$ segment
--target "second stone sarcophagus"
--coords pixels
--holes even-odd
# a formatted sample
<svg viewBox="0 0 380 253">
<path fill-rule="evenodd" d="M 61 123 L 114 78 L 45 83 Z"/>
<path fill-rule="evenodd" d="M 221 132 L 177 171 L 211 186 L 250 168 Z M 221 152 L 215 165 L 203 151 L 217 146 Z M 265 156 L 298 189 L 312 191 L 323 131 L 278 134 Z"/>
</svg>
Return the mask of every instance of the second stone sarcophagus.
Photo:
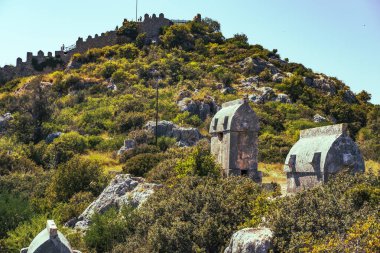
<svg viewBox="0 0 380 253">
<path fill-rule="evenodd" d="M 295 192 L 312 187 L 320 183 L 327 182 L 330 176 L 344 169 L 347 169 L 353 172 L 364 172 L 365 167 L 363 158 L 357 145 L 348 135 L 346 123 L 337 125 L 327 126 L 304 130 L 300 131 L 300 139 L 291 149 L 285 161 L 284 170 L 287 175 L 287 192 Z"/>
</svg>

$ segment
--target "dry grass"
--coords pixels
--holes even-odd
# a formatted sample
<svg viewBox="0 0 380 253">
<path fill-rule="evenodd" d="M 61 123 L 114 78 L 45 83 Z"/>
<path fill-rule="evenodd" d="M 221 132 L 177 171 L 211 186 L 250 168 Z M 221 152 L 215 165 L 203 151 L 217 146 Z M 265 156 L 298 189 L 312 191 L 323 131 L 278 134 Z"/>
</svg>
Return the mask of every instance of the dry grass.
<svg viewBox="0 0 380 253">
<path fill-rule="evenodd" d="M 365 166 L 366 172 L 367 172 L 371 171 L 377 175 L 380 175 L 380 163 L 372 160 L 367 160 L 369 161 L 365 161 Z"/>
<path fill-rule="evenodd" d="M 281 190 L 284 194 L 286 191 L 286 181 L 287 181 L 285 172 L 283 172 L 283 164 L 278 163 L 274 164 L 271 164 L 259 163 L 258 168 L 263 174 L 262 182 L 265 183 L 270 183 L 274 182 L 280 185 L 281 186 Z"/>
<path fill-rule="evenodd" d="M 105 173 L 110 173 L 121 172 L 122 170 L 122 166 L 119 162 L 117 158 L 113 158 L 113 156 L 112 152 L 104 153 L 93 151 L 92 151 L 82 157 L 95 161 L 97 161 L 103 168 Z"/>
</svg>

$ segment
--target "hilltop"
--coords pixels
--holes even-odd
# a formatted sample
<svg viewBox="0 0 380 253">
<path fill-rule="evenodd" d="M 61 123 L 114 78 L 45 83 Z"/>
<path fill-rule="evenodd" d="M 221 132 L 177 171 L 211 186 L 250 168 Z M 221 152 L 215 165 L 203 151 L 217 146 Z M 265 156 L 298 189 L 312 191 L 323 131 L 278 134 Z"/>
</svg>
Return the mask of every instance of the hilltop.
<svg viewBox="0 0 380 253">
<path fill-rule="evenodd" d="M 11 77 L 4 78 L 0 88 L 1 120 L 0 157 L 0 203 L 7 203 L 7 210 L 0 206 L 1 219 L 10 221 L 0 227 L 0 246 L 13 253 L 30 243 L 30 231 L 38 232 L 41 228 L 39 222 L 49 216 L 62 224 L 79 215 L 103 190 L 114 174 L 121 172 L 132 174 L 163 186 L 142 209 L 125 209 L 122 217 L 112 209 L 103 216 L 98 215 L 86 236 L 66 228 L 74 245 L 86 252 L 124 252 L 128 249 L 135 252 L 159 251 L 170 252 L 180 249 L 184 252 L 218 252 L 226 247 L 231 234 L 239 228 L 259 225 L 264 217 L 269 217 L 269 225 L 274 229 L 276 237 L 275 246 L 277 251 L 316 250 L 338 250 L 355 246 L 350 236 L 356 235 L 360 240 L 362 249 L 373 250 L 380 246 L 377 238 L 373 246 L 365 244 L 379 231 L 377 210 L 379 197 L 379 183 L 378 172 L 380 160 L 380 106 L 369 103 L 371 95 L 365 91 L 355 94 L 340 79 L 315 72 L 299 63 L 294 63 L 282 58 L 276 49 L 267 50 L 261 45 L 250 45 L 245 34 L 237 34 L 231 38 L 224 38 L 218 21 L 198 16 L 192 21 L 173 22 L 160 15 L 157 19 L 166 21 L 141 30 L 141 24 L 125 20 L 122 26 L 111 33 L 114 41 L 94 46 L 79 47 L 61 50 L 60 57 L 39 55 L 27 72 L 20 71 L 24 63 L 18 62 Z M 331 184 L 277 201 L 267 201 L 280 194 L 279 186 L 286 181 L 282 166 L 291 147 L 298 139 L 300 130 L 335 123 L 348 123 L 351 137 L 357 142 L 366 160 L 368 172 L 371 168 L 376 172 L 358 176 L 344 175 Z M 209 151 L 208 132 L 211 119 L 222 103 L 247 96 L 260 121 L 259 144 L 259 169 L 264 172 L 263 182 L 274 184 L 269 191 L 244 178 L 221 178 Z M 158 117 L 162 124 L 180 129 L 188 129 L 187 135 L 181 139 L 174 135 L 159 137 L 155 146 L 155 138 L 147 123 L 156 119 L 156 88 L 158 88 Z M 365 224 L 373 233 L 368 234 L 360 229 L 359 224 Z M 300 223 L 280 218 L 282 214 L 288 214 Z M 128 148 L 130 139 L 134 141 L 133 149 Z"/>
</svg>

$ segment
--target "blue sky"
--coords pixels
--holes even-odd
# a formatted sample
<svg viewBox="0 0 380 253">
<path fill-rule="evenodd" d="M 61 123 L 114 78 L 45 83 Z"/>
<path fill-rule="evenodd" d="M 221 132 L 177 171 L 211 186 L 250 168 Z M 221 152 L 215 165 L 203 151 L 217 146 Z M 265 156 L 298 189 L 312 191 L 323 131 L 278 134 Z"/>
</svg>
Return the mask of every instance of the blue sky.
<svg viewBox="0 0 380 253">
<path fill-rule="evenodd" d="M 269 49 L 278 49 L 281 56 L 295 62 L 301 63 L 317 72 L 337 77 L 351 87 L 354 92 L 359 92 L 364 89 L 371 93 L 373 103 L 380 104 L 380 0 L 233 0 L 194 0 L 184 1 L 162 0 L 139 0 L 139 17 L 146 13 L 164 13 L 166 17 L 176 19 L 190 19 L 197 13 L 218 20 L 222 25 L 222 30 L 227 38 L 236 33 L 245 33 L 253 44 L 260 44 Z M 131 19 L 135 18 L 135 0 L 67 0 L 63 1 L 41 0 L 0 0 L 0 66 L 7 64 L 15 64 L 17 56 L 26 59 L 26 52 L 30 51 L 35 54 L 41 49 L 45 52 L 58 50 L 62 44 L 69 45 L 74 44 L 77 38 L 92 35 L 113 29 L 125 18 Z"/>
</svg>

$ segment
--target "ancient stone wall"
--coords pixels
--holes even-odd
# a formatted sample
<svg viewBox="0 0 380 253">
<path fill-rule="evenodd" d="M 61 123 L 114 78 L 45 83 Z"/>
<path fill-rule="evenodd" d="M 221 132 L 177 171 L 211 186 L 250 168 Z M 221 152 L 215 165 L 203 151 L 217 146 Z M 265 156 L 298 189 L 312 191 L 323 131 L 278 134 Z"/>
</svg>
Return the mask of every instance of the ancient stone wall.
<svg viewBox="0 0 380 253">
<path fill-rule="evenodd" d="M 80 37 L 78 39 L 74 45 L 67 47 L 62 46 L 60 51 L 55 51 L 54 56 L 50 51 L 46 56 L 41 49 L 35 56 L 30 52 L 27 53 L 27 57 L 24 63 L 21 58 L 17 58 L 16 62 L 16 66 L 7 65 L 0 69 L 0 84 L 16 77 L 22 77 L 32 75 L 48 73 L 58 69 L 63 69 L 67 64 L 75 53 L 83 53 L 92 48 L 101 48 L 107 46 L 112 46 L 118 44 L 122 44 L 130 42 L 130 39 L 124 36 L 118 36 L 116 31 L 109 31 L 100 35 L 96 34 L 94 37 L 88 36 L 86 40 Z M 170 20 L 164 17 L 162 13 L 157 17 L 154 13 L 151 17 L 147 14 L 145 14 L 144 19 L 138 22 L 138 33 L 147 33 L 147 38 L 153 40 L 158 40 L 160 29 L 165 26 L 169 26 L 173 24 Z"/>
<path fill-rule="evenodd" d="M 144 19 L 143 21 L 138 23 L 138 29 L 139 33 L 145 33 L 147 34 L 147 38 L 153 40 L 157 40 L 159 36 L 160 30 L 163 27 L 172 25 L 172 22 L 168 19 L 163 16 L 165 15 L 161 13 L 158 18 L 154 13 L 151 18 L 148 14 L 145 14 Z"/>
</svg>

